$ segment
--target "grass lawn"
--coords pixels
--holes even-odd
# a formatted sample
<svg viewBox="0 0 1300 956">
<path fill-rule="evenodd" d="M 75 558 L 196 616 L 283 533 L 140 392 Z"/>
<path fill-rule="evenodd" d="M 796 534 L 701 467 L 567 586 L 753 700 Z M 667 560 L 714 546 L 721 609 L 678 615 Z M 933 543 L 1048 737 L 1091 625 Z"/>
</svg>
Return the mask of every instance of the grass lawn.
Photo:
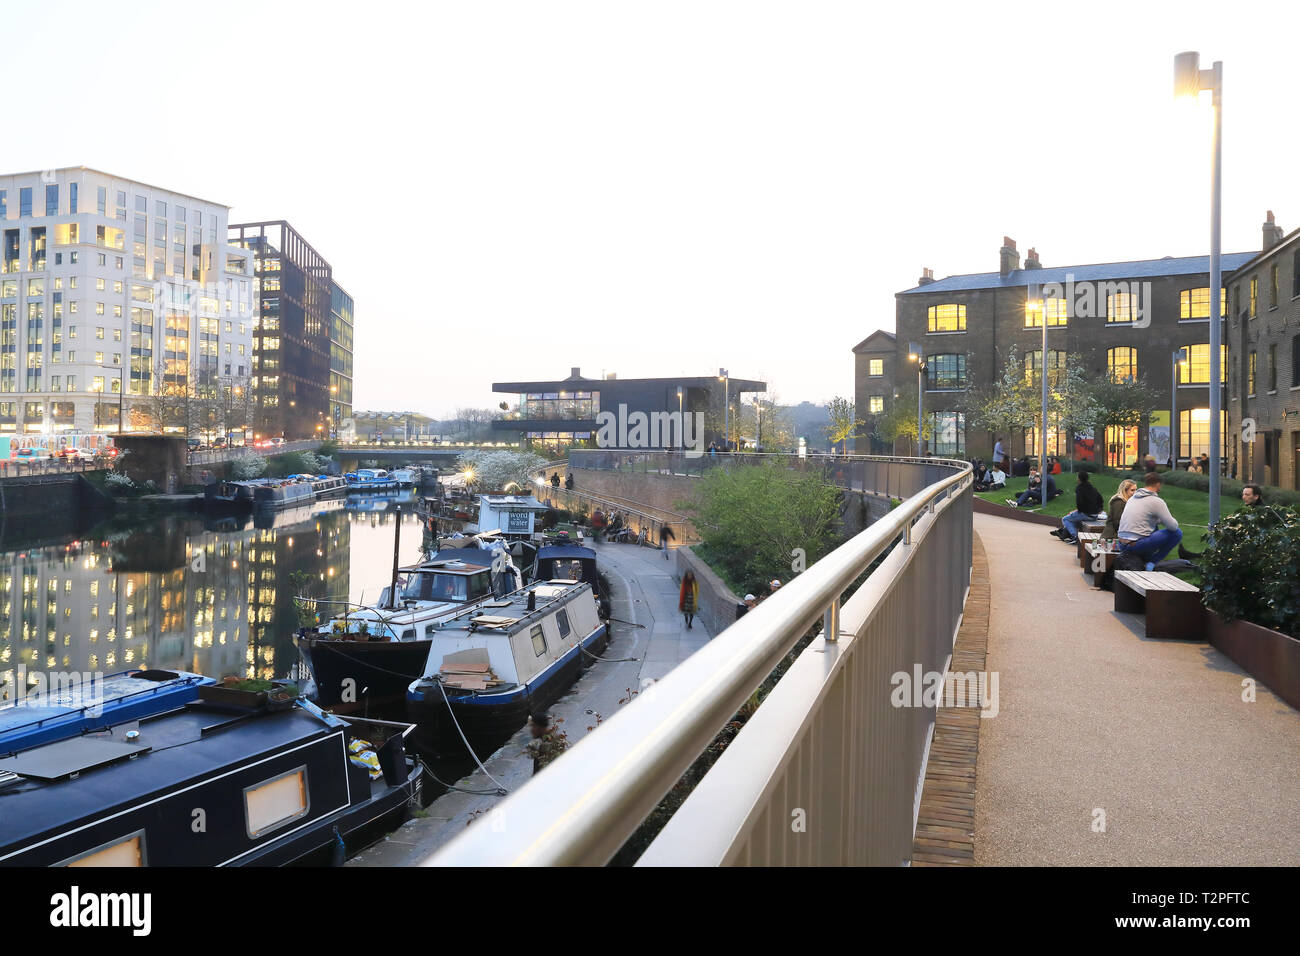
<svg viewBox="0 0 1300 956">
<path fill-rule="evenodd" d="M 1164 485 L 1160 493 L 1174 517 L 1184 529 L 1184 541 L 1191 550 L 1199 550 L 1202 535 L 1208 524 L 1209 499 L 1206 493 L 1184 488 Z M 1024 510 L 1062 517 L 1074 509 L 1076 476 L 1067 471 L 1053 477 L 1062 494 L 1049 501 L 1045 509 L 1033 507 Z M 1013 498 L 1028 488 L 1028 477 L 1008 478 L 1006 490 L 978 493 L 979 497 L 999 505 L 1004 505 L 1007 498 Z M 1090 481 L 1101 494 L 1104 506 L 1115 493 L 1121 478 L 1117 476 L 1091 474 Z M 1243 507 L 1239 497 L 1220 496 L 1220 514 L 1226 515 Z"/>
</svg>

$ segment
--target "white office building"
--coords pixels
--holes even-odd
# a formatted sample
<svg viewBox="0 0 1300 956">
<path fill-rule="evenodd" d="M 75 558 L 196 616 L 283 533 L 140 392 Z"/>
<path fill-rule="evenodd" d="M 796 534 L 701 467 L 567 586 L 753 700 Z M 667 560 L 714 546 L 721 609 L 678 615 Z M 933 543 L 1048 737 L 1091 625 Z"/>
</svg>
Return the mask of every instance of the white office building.
<svg viewBox="0 0 1300 956">
<path fill-rule="evenodd" d="M 253 326 L 258 307 L 250 254 L 227 243 L 228 206 L 81 167 L 0 176 L 0 435 L 21 435 L 37 445 L 57 444 L 60 436 L 118 432 L 120 416 L 127 432 L 181 431 L 192 417 L 199 388 L 210 406 L 225 405 L 224 417 L 235 418 L 252 371 Z M 225 421 L 224 427 L 235 428 L 243 422 Z"/>
</svg>

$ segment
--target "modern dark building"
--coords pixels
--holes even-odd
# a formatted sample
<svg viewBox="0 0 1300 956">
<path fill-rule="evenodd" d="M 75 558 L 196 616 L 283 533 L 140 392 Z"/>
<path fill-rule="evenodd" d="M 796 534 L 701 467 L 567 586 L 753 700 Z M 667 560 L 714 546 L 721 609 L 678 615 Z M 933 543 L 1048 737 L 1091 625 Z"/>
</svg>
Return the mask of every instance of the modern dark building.
<svg viewBox="0 0 1300 956">
<path fill-rule="evenodd" d="M 329 433 L 336 437 L 344 422 L 353 417 L 353 298 L 336 283 L 332 283 L 330 331 L 330 418 Z"/>
<path fill-rule="evenodd" d="M 493 383 L 493 392 L 518 395 L 516 406 L 505 418 L 492 422 L 492 429 L 516 434 L 532 442 L 562 445 L 579 444 L 597 445 L 598 415 L 604 410 L 617 416 L 622 408 L 626 414 L 701 413 L 704 417 L 704 443 L 724 444 L 724 422 L 734 426 L 743 393 L 763 393 L 767 387 L 764 382 L 734 378 L 727 375 L 669 378 L 619 379 L 613 374 L 597 379 L 583 377 L 579 368 L 572 368 L 569 378 L 552 381 Z M 673 448 L 672 438 L 655 429 L 644 448 Z M 724 403 L 730 403 L 730 417 L 724 415 Z M 731 439 L 734 446 L 737 437 L 733 426 Z"/>
<path fill-rule="evenodd" d="M 1263 226 L 1263 250 L 1226 278 L 1230 308 L 1225 340 L 1229 347 L 1227 456 L 1229 473 L 1239 479 L 1300 490 L 1300 229 L 1284 237 L 1270 210 Z"/>
<path fill-rule="evenodd" d="M 230 243 L 247 249 L 254 255 L 254 274 L 259 294 L 259 316 L 255 322 L 252 375 L 254 431 L 259 435 L 293 438 L 327 437 L 344 417 L 343 407 L 351 404 L 352 301 L 333 280 L 331 265 L 284 220 L 230 225 Z M 338 336 L 339 356 L 334 356 L 335 328 Z"/>
<path fill-rule="evenodd" d="M 924 410 L 935 436 L 927 448 L 938 455 L 989 457 L 995 436 L 966 426 L 967 403 L 971 389 L 999 382 L 1012 349 L 1018 366 L 1033 380 L 1041 366 L 1043 323 L 1048 331 L 1047 373 L 1066 366 L 1067 356 L 1078 356 L 1088 376 L 1141 380 L 1166 395 L 1177 394 L 1177 455 L 1183 461 L 1209 451 L 1209 256 L 1171 258 L 1044 268 L 1035 250 L 1029 249 L 1023 269 L 1014 240 L 1004 237 L 997 271 L 935 279 L 927 268 L 915 287 L 896 294 L 896 326 L 891 360 L 884 332 L 875 334 L 854 348 L 859 415 L 867 411 L 861 402 L 879 395 L 885 408 L 894 400 L 916 401 L 917 371 L 913 345 L 925 359 Z M 1105 435 L 1065 434 L 1063 429 L 1048 429 L 1047 454 L 1092 457 L 1111 465 L 1129 466 L 1150 454 L 1161 463 L 1169 458 L 1169 401 L 1153 413 L 1150 423 L 1128 428 L 1108 428 Z M 1038 428 L 1026 428 L 1002 437 L 1011 456 L 1038 455 Z M 1230 276 L 1254 257 L 1252 253 L 1223 254 L 1224 289 L 1219 290 L 1225 314 Z M 1184 348 L 1187 361 L 1178 366 L 1174 389 L 1174 354 Z M 1226 380 L 1228 335 L 1224 336 L 1223 371 Z"/>
</svg>

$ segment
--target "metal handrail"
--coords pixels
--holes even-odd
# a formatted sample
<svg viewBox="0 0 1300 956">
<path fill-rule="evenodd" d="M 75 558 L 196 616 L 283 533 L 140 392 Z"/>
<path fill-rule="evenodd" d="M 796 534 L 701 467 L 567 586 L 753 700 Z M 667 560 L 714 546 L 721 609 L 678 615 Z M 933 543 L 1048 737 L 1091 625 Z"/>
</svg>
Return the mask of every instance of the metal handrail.
<svg viewBox="0 0 1300 956">
<path fill-rule="evenodd" d="M 932 458 L 919 461 L 952 469 L 952 474 L 926 487 L 808 569 L 716 637 L 578 743 L 564 757 L 561 770 L 550 769 L 507 798 L 497 810 L 508 823 L 503 827 L 472 826 L 421 865 L 602 865 L 611 858 L 779 662 L 819 619 L 824 620 L 826 641 L 835 642 L 839 635 L 839 608 L 842 595 L 898 538 L 910 543 L 913 523 L 968 486 L 972 469 L 968 462 Z"/>
</svg>

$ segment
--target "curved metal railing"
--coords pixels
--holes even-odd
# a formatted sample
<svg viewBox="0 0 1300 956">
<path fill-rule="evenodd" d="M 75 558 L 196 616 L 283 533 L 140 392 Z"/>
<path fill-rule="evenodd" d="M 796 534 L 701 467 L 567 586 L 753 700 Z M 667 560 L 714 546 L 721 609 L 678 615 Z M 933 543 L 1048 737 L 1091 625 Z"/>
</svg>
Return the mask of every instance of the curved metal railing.
<svg viewBox="0 0 1300 956">
<path fill-rule="evenodd" d="M 969 586 L 971 559 L 971 468 L 965 461 L 874 459 L 878 475 L 904 479 L 898 468 L 913 468 L 912 483 L 942 473 L 864 531 L 823 558 L 638 696 L 497 808 L 505 826 L 471 826 L 424 865 L 527 865 L 607 863 L 793 646 L 821 620 L 822 635 L 813 640 L 644 855 L 641 863 L 714 865 L 724 863 L 905 863 L 909 856 L 936 704 L 893 707 L 890 682 L 900 673 L 946 671 Z M 841 610 L 841 596 L 881 557 L 881 563 Z M 791 828 L 791 811 L 803 811 L 804 829 Z"/>
</svg>

